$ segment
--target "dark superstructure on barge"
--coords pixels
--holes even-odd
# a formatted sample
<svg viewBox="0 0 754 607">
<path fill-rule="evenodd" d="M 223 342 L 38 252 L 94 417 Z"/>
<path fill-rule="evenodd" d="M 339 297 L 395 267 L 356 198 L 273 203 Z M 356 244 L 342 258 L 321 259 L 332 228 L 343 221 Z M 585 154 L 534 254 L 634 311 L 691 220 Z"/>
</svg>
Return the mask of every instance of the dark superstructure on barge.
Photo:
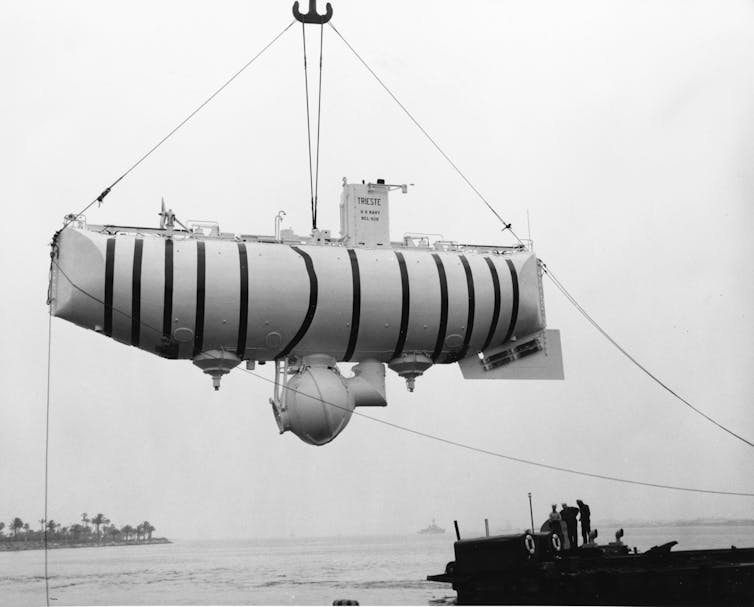
<svg viewBox="0 0 754 607">
<path fill-rule="evenodd" d="M 447 564 L 445 573 L 426 577 L 431 581 L 451 583 L 458 596 L 457 604 L 625 605 L 754 605 L 754 548 L 742 548 L 672 551 L 675 541 L 641 552 L 632 552 L 619 540 L 605 546 L 589 545 L 573 550 L 561 551 L 557 535 L 550 533 L 526 533 L 457 540 L 454 545 L 455 560 Z"/>
</svg>

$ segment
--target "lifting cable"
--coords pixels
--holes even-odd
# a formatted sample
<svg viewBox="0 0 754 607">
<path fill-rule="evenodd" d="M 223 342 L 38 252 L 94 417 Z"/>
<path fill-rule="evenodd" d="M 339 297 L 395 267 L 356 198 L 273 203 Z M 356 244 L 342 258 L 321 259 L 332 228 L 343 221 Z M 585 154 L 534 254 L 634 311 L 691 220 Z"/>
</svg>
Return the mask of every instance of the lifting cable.
<svg viewBox="0 0 754 607">
<path fill-rule="evenodd" d="M 175 127 L 145 153 L 120 176 L 77 214 L 67 216 L 64 224 L 60 231 L 64 230 L 70 223 L 83 214 L 96 203 L 101 204 L 110 191 L 154 152 L 229 85 L 263 54 L 267 50 L 296 22 L 293 20 L 254 56 L 228 79 L 194 110 Z"/>
<path fill-rule="evenodd" d="M 503 231 L 508 230 L 521 245 L 523 242 L 512 229 L 512 224 L 506 222 L 490 203 L 451 159 L 418 121 L 398 99 L 382 80 L 335 27 L 330 21 L 330 26 L 354 55 L 403 111 L 414 124 L 437 150 L 451 166 L 476 195 L 488 208 L 503 225 Z"/>
<path fill-rule="evenodd" d="M 655 488 L 705 494 L 725 495 L 739 497 L 754 497 L 754 493 L 696 488 L 641 481 L 619 477 L 588 472 L 544 463 L 517 457 L 463 443 L 390 422 L 353 410 L 352 414 L 394 429 L 449 445 L 475 452 L 514 462 L 551 470 L 596 479 Z M 56 260 L 53 264 L 74 289 L 101 305 L 106 305 L 103 300 L 88 292 L 73 281 L 59 265 Z M 132 322 L 135 320 L 139 325 L 162 336 L 162 330 L 148 324 L 139 319 L 135 319 L 128 313 L 113 307 L 113 312 Z M 337 409 L 351 411 L 345 407 L 322 399 L 318 396 L 310 395 L 287 386 L 286 390 L 312 398 L 326 405 Z M 236 367 L 232 370 L 240 370 L 266 382 L 275 384 L 275 381 L 243 367 Z"/>
<path fill-rule="evenodd" d="M 550 279 L 556 287 L 566 298 L 596 330 L 600 333 L 631 362 L 649 377 L 673 396 L 699 415 L 726 432 L 751 447 L 754 447 L 754 443 L 741 436 L 720 423 L 694 406 L 687 400 L 682 397 L 651 372 L 619 344 L 598 324 L 567 290 L 547 266 L 542 262 L 541 264 L 544 272 Z"/>
<path fill-rule="evenodd" d="M 310 189 L 310 208 L 312 223 L 312 229 L 316 229 L 314 201 L 313 171 L 312 162 L 311 133 L 308 82 L 307 57 L 306 47 L 305 24 L 302 22 L 303 53 L 304 65 L 306 113 L 307 127 L 307 145 L 309 165 Z"/>
<path fill-rule="evenodd" d="M 310 185 L 312 229 L 317 230 L 318 188 L 320 150 L 322 81 L 323 53 L 323 37 L 324 25 L 320 23 L 320 44 L 319 67 L 318 94 L 316 137 L 315 167 L 313 170 L 311 125 L 307 61 L 306 28 L 306 22 L 302 22 L 302 31 L 305 86 L 308 150 Z"/>
<path fill-rule="evenodd" d="M 320 24 L 320 47 L 319 70 L 318 95 L 317 135 L 316 156 L 315 184 L 314 195 L 314 230 L 317 226 L 318 194 L 319 165 L 320 157 L 321 114 L 322 82 L 323 50 L 323 37 L 324 27 Z"/>
</svg>

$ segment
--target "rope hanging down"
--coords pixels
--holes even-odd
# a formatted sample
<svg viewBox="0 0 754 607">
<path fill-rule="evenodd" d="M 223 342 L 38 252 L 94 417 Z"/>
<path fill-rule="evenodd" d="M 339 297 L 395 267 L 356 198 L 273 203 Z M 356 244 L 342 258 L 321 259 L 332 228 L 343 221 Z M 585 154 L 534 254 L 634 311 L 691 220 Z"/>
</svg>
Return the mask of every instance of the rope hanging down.
<svg viewBox="0 0 754 607">
<path fill-rule="evenodd" d="M 58 234 L 64 230 L 79 216 L 84 214 L 96 203 L 100 205 L 113 188 L 144 161 L 213 99 L 229 85 L 281 37 L 296 21 L 292 21 L 253 57 L 227 80 L 193 111 L 166 135 L 145 153 L 111 184 L 77 214 L 68 216 Z M 44 481 L 44 519 L 46 523 L 48 516 L 48 482 L 49 460 L 49 433 L 51 365 L 52 333 L 52 305 L 49 309 L 48 333 L 47 383 L 45 442 Z M 47 528 L 45 525 L 44 534 L 44 570 L 46 605 L 49 607 L 50 602 L 48 566 L 48 537 Z M 48 293 L 48 304 L 50 304 L 50 292 Z M 52 273 L 52 263 L 49 271 Z"/>
<path fill-rule="evenodd" d="M 521 245 L 523 242 L 512 229 L 512 224 L 506 222 L 490 203 L 474 185 L 469 179 L 443 150 L 418 121 L 398 99 L 395 95 L 379 77 L 375 72 L 335 27 L 331 22 L 330 26 L 354 55 L 377 81 L 388 94 L 429 141 L 438 151 L 476 195 L 481 200 L 500 222 L 503 226 L 503 231 L 508 230 Z"/>
<path fill-rule="evenodd" d="M 641 481 L 587 472 L 516 457 L 455 441 L 373 417 L 355 410 L 352 414 L 389 427 L 418 436 L 478 453 L 532 466 L 597 479 L 656 488 L 706 494 L 725 495 L 739 497 L 754 497 L 754 493 L 694 488 Z M 59 265 L 57 261 L 53 261 L 55 266 L 74 289 L 101 305 L 106 305 L 103 300 L 85 290 L 74 282 Z M 135 319 L 132 315 L 113 306 L 113 312 L 133 322 L 135 320 L 141 326 L 161 336 L 163 331 L 139 319 Z M 303 394 L 319 401 L 328 406 L 342 410 L 344 407 L 317 397 L 300 392 L 290 387 L 285 388 L 290 391 Z M 239 370 L 270 383 L 275 381 L 241 367 L 235 367 L 234 371 Z"/>
<path fill-rule="evenodd" d="M 183 120 L 145 153 L 109 186 L 102 191 L 99 195 L 75 215 L 69 215 L 60 231 L 65 229 L 75 218 L 85 213 L 96 203 L 101 204 L 110 191 L 154 152 L 174 134 L 229 85 L 251 65 L 283 35 L 296 22 L 293 20 L 254 56 L 227 80 Z"/>
<path fill-rule="evenodd" d="M 629 353 L 608 334 L 586 311 L 565 288 L 562 284 L 547 267 L 543 262 L 542 267 L 544 272 L 550 279 L 556 287 L 566 298 L 584 317 L 595 329 L 599 332 L 631 362 L 664 389 L 696 413 L 704 418 L 719 428 L 751 447 L 754 447 L 754 443 L 734 432 L 697 408 L 678 394 L 651 372 Z"/>
<path fill-rule="evenodd" d="M 307 130 L 308 153 L 309 165 L 312 229 L 317 230 L 318 188 L 320 149 L 322 81 L 323 53 L 323 36 L 324 26 L 320 23 L 320 43 L 319 66 L 318 94 L 316 137 L 315 167 L 313 169 L 312 152 L 312 144 L 309 93 L 306 36 L 306 22 L 302 21 L 302 32 L 304 64 Z"/>
<path fill-rule="evenodd" d="M 47 365 L 46 407 L 45 414 L 45 439 L 44 462 L 44 502 L 43 515 L 44 527 L 43 531 L 44 547 L 44 567 L 45 587 L 46 605 L 49 607 L 50 601 L 48 567 L 48 531 L 47 524 L 48 518 L 49 456 L 49 438 L 50 416 L 51 384 L 52 339 L 52 307 L 50 304 L 48 316 L 48 342 Z M 52 275 L 52 262 L 50 268 L 50 275 Z"/>
</svg>

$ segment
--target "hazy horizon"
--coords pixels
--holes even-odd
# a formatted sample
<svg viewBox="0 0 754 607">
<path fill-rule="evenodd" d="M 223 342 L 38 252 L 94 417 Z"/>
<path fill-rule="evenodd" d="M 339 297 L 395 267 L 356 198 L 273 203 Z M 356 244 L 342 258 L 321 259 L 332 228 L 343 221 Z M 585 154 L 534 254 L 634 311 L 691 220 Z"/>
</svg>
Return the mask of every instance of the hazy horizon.
<svg viewBox="0 0 754 607">
<path fill-rule="evenodd" d="M 167 536 L 155 528 L 153 538 L 165 538 L 171 541 L 216 541 L 233 540 L 246 541 L 259 540 L 322 539 L 370 537 L 411 537 L 418 534 L 419 530 L 399 529 L 376 532 L 365 532 L 351 531 L 347 533 L 308 534 L 257 534 L 253 536 L 237 535 L 193 536 L 180 533 L 173 536 Z M 673 527 L 678 526 L 685 527 L 695 523 L 707 526 L 719 524 L 744 525 L 754 525 L 754 518 L 706 517 L 702 518 L 652 519 L 592 519 L 592 528 L 603 530 L 604 541 L 612 540 L 612 533 L 619 527 Z M 484 521 L 482 518 L 475 526 L 473 521 L 467 521 L 468 528 L 460 528 L 461 537 L 476 537 L 485 533 Z M 503 533 L 522 533 L 531 527 L 530 524 L 519 526 L 494 525 L 490 523 L 490 534 Z M 455 540 L 453 520 L 447 521 L 436 521 L 445 533 L 437 535 Z M 545 517 L 540 520 L 535 518 L 535 526 L 538 530 L 541 523 L 545 522 Z M 606 525 L 615 526 L 616 529 L 603 529 Z M 70 523 L 58 521 L 66 528 Z M 129 523 L 116 524 L 119 528 Z M 23 541 L 23 531 L 19 534 Z"/>
</svg>

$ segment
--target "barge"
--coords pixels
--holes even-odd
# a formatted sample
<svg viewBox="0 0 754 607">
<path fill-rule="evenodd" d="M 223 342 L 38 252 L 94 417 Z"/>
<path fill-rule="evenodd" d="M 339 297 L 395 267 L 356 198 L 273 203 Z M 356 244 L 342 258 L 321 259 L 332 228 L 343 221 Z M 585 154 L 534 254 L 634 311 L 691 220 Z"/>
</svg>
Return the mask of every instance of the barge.
<svg viewBox="0 0 754 607">
<path fill-rule="evenodd" d="M 429 581 L 450 583 L 457 594 L 457 604 L 620 605 L 754 605 L 754 548 L 738 548 L 673 551 L 678 542 L 673 541 L 639 552 L 634 548 L 632 552 L 620 539 L 603 546 L 592 544 L 565 551 L 555 533 L 528 533 L 457 540 L 454 545 L 455 560 L 448 563 L 443 574 L 426 576 Z"/>
</svg>

